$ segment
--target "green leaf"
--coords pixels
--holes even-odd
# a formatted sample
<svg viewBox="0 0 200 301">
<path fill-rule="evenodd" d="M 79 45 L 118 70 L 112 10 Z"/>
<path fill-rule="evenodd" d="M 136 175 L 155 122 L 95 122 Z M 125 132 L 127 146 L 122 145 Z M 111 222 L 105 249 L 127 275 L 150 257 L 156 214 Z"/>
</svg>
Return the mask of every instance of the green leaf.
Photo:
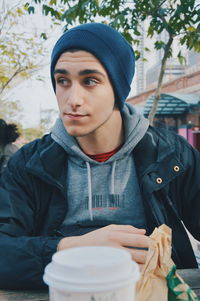
<svg viewBox="0 0 200 301">
<path fill-rule="evenodd" d="M 34 14 L 35 10 L 36 9 L 32 6 L 29 6 L 28 9 L 28 13 L 31 14 L 31 13 Z"/>
<path fill-rule="evenodd" d="M 57 0 L 50 0 L 49 6 L 50 5 L 56 5 L 57 4 Z"/>
<path fill-rule="evenodd" d="M 147 32 L 147 36 L 151 38 L 152 36 L 153 38 L 154 32 L 153 27 L 151 26 L 150 25 Z"/>
<path fill-rule="evenodd" d="M 46 32 L 45 34 L 44 32 L 40 34 L 40 37 L 45 40 L 47 40 L 47 37 Z"/>
<path fill-rule="evenodd" d="M 28 8 L 30 4 L 28 2 L 24 4 L 24 10 L 28 10 Z"/>
<path fill-rule="evenodd" d="M 24 13 L 20 7 L 18 7 L 16 11 L 16 13 L 19 15 L 17 16 L 22 16 Z"/>
<path fill-rule="evenodd" d="M 179 56 L 178 59 L 181 65 L 186 64 L 186 58 L 182 56 Z"/>
<path fill-rule="evenodd" d="M 136 39 L 133 39 L 133 43 L 138 46 L 140 44 L 140 40 Z"/>
<path fill-rule="evenodd" d="M 192 32 L 196 31 L 196 30 L 193 26 L 189 26 L 188 28 L 187 26 L 187 31 Z"/>
<path fill-rule="evenodd" d="M 154 44 L 155 49 L 159 50 L 160 49 L 164 49 L 166 45 L 163 41 L 156 41 Z"/>
<path fill-rule="evenodd" d="M 183 55 L 182 57 L 182 54 L 180 50 L 177 56 L 179 61 L 179 62 L 181 65 L 186 64 L 186 59 Z"/>
<path fill-rule="evenodd" d="M 75 21 L 77 14 L 78 6 L 77 4 L 75 5 L 72 7 L 71 7 L 64 12 L 61 19 L 63 21 L 65 20 L 67 23 L 72 24 L 73 24 L 74 20 Z"/>
<path fill-rule="evenodd" d="M 126 31 L 122 33 L 124 34 L 123 35 L 128 42 L 131 43 L 133 40 L 133 38 L 131 34 L 127 31 Z"/>
<path fill-rule="evenodd" d="M 27 72 L 24 71 L 20 73 L 22 77 L 27 77 Z"/>
<path fill-rule="evenodd" d="M 135 50 L 135 59 L 138 60 L 140 58 L 141 54 L 141 52 L 137 50 Z"/>
</svg>

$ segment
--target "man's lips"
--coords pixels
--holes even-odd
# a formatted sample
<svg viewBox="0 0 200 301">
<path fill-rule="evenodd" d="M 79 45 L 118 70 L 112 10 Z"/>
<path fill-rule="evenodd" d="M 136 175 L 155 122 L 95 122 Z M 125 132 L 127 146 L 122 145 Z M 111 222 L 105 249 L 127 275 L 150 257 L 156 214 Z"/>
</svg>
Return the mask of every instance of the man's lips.
<svg viewBox="0 0 200 301">
<path fill-rule="evenodd" d="M 77 120 L 87 116 L 86 114 L 72 113 L 64 113 L 64 116 L 66 116 L 70 119 Z"/>
</svg>

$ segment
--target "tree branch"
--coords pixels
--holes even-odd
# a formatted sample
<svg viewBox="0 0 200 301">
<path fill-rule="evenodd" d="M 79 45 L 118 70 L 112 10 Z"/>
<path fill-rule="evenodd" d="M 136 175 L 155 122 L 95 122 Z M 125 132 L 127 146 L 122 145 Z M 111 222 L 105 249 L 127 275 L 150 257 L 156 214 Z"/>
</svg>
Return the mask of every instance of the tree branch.
<svg viewBox="0 0 200 301">
<path fill-rule="evenodd" d="M 11 82 L 16 76 L 22 72 L 27 70 L 27 68 L 21 68 L 19 67 L 8 80 L 2 87 L 0 91 L 0 94 L 2 94 L 5 89 Z"/>
<path fill-rule="evenodd" d="M 166 68 L 166 64 L 168 57 L 169 51 L 174 39 L 173 35 L 170 35 L 169 33 L 169 39 L 167 43 L 164 51 L 164 55 L 161 62 L 161 67 L 158 80 L 158 84 L 156 89 L 154 101 L 148 117 L 150 124 L 153 125 L 153 120 L 156 113 L 157 108 L 159 100 L 160 100 L 160 96 L 161 90 L 164 74 Z"/>
</svg>

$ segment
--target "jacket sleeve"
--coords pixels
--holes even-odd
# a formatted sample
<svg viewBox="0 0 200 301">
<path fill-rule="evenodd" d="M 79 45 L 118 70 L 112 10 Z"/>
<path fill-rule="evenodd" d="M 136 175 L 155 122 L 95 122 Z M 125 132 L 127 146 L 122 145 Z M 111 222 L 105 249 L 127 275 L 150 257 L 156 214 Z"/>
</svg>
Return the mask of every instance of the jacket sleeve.
<svg viewBox="0 0 200 301">
<path fill-rule="evenodd" d="M 187 169 L 182 173 L 180 177 L 177 177 L 176 187 L 175 190 L 178 191 L 178 195 L 176 196 L 178 208 L 181 215 L 182 220 L 184 224 L 189 231 L 196 239 L 200 241 L 200 152 L 194 148 L 181 137 L 180 142 L 178 147 L 179 149 L 179 158 L 182 163 L 183 161 L 183 165 Z"/>
<path fill-rule="evenodd" d="M 36 224 L 37 211 L 39 207 L 34 198 L 33 187 L 31 183 L 31 179 L 28 179 L 25 170 L 24 156 L 22 151 L 18 151 L 18 153 L 10 160 L 5 172 L 0 181 L 0 289 L 15 289 L 40 288 L 45 286 L 43 279 L 44 268 L 51 260 L 52 255 L 56 252 L 57 244 L 61 238 L 57 237 L 46 237 L 37 235 Z"/>
</svg>

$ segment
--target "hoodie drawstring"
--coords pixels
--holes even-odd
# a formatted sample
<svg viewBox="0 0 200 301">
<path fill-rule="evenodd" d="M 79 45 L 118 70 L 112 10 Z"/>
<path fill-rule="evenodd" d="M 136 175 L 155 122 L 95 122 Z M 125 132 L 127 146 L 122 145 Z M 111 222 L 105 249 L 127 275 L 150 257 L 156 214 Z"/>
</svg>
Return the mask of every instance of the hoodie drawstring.
<svg viewBox="0 0 200 301">
<path fill-rule="evenodd" d="M 92 194 L 91 179 L 91 170 L 90 165 L 87 161 L 86 164 L 87 168 L 88 184 L 88 206 L 89 210 L 90 220 L 93 221 L 92 205 Z"/>
<path fill-rule="evenodd" d="M 114 181 L 115 171 L 116 165 L 116 161 L 114 161 L 112 165 L 111 181 L 111 193 L 113 196 L 115 191 L 114 190 L 115 185 Z"/>
</svg>

